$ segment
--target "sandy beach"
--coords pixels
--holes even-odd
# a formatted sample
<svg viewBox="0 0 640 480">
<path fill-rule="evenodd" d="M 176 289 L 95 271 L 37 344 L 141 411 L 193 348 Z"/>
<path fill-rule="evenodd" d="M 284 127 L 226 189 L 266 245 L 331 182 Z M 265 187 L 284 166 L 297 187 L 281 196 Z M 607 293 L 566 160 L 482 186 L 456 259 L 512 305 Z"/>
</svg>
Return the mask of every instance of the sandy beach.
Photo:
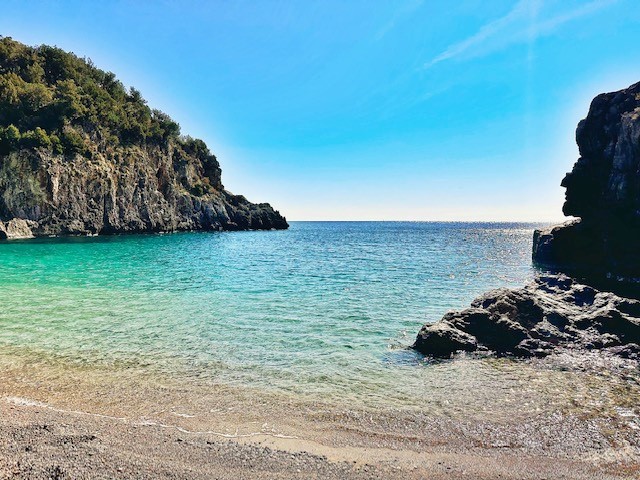
<svg viewBox="0 0 640 480">
<path fill-rule="evenodd" d="M 303 400 L 278 394 L 244 388 L 181 382 L 133 368 L 101 368 L 76 365 L 14 353 L 1 355 L 0 392 L 0 478 L 319 478 L 552 479 L 637 478 L 640 467 L 640 433 L 631 412 L 625 416 L 623 404 L 637 405 L 638 387 L 631 384 L 613 406 L 624 414 L 611 417 L 604 396 L 600 410 L 573 414 L 568 409 L 549 412 L 523 405 L 518 416 L 482 419 L 472 414 L 457 414 L 454 408 L 437 413 L 412 409 L 370 409 Z"/>
</svg>

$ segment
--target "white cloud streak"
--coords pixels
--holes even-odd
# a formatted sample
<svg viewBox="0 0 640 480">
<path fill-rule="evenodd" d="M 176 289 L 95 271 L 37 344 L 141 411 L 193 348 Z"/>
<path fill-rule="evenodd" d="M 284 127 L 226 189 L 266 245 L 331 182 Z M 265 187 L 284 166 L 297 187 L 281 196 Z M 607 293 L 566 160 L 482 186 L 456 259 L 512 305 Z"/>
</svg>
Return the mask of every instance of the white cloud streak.
<svg viewBox="0 0 640 480">
<path fill-rule="evenodd" d="M 570 21 L 596 12 L 619 1 L 617 0 L 596 0 L 574 10 L 561 14 L 546 21 L 542 22 L 537 25 L 537 33 L 536 37 L 553 32 L 555 30 L 560 26 Z"/>
<path fill-rule="evenodd" d="M 420 8 L 423 4 L 423 0 L 411 0 L 394 14 L 390 21 L 386 24 L 379 30 L 375 36 L 375 40 L 381 40 L 385 35 L 396 27 L 398 23 L 402 18 L 407 16 L 411 14 Z"/>
<path fill-rule="evenodd" d="M 512 10 L 504 16 L 485 25 L 474 35 L 460 42 L 450 45 L 448 48 L 425 65 L 426 69 L 436 64 L 458 56 L 470 49 L 492 37 L 509 25 L 520 18 L 524 17 L 528 11 L 527 7 L 530 0 L 520 0 Z"/>
<path fill-rule="evenodd" d="M 454 59 L 465 55 L 476 56 L 520 42 L 531 41 L 543 35 L 550 34 L 563 24 L 584 16 L 591 14 L 617 2 L 619 0 L 595 0 L 572 10 L 561 13 L 549 19 L 540 21 L 534 25 L 526 24 L 530 20 L 532 11 L 540 11 L 544 0 L 520 0 L 507 14 L 482 26 L 475 34 L 459 42 L 452 44 L 441 53 L 428 62 L 424 64 L 424 69 L 428 69 L 439 63 Z M 493 48 L 478 54 L 478 50 L 491 41 L 498 43 Z M 519 25 L 523 28 L 512 28 L 518 26 Z"/>
</svg>

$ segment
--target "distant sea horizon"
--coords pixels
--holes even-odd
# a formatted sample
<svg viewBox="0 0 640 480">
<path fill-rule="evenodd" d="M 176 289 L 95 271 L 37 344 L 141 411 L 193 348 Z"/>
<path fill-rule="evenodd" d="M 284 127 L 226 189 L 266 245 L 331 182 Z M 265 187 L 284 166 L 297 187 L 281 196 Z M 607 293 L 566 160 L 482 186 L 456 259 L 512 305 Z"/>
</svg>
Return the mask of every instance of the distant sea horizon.
<svg viewBox="0 0 640 480">
<path fill-rule="evenodd" d="M 446 220 L 442 219 L 438 220 L 429 220 L 419 219 L 415 220 L 401 219 L 317 219 L 286 219 L 290 222 L 329 222 L 344 223 L 348 222 L 359 223 L 420 223 L 465 223 L 472 224 L 485 223 L 489 224 L 502 223 L 525 224 L 555 225 L 576 219 L 573 217 L 563 217 L 546 220 L 539 220 L 535 219 L 531 220 L 503 220 L 499 219 L 489 220 L 455 220 Z"/>
</svg>

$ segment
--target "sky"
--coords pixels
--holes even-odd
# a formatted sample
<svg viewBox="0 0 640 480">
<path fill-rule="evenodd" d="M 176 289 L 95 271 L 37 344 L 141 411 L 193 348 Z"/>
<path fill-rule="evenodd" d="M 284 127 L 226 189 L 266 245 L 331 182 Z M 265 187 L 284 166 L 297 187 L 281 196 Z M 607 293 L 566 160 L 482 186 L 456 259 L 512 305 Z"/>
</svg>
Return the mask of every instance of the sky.
<svg viewBox="0 0 640 480">
<path fill-rule="evenodd" d="M 578 157 L 574 129 L 596 94 L 621 89 L 640 80 L 640 0 L 379 0 L 237 1 L 156 0 L 55 1 L 3 0 L 0 15 L 0 34 L 31 45 L 51 44 L 91 59 L 100 68 L 114 72 L 125 85 L 138 88 L 151 106 L 163 110 L 180 123 L 183 133 L 205 140 L 222 164 L 224 187 L 257 202 L 269 202 L 290 220 L 401 220 L 560 221 L 564 190 L 559 183 Z"/>
</svg>

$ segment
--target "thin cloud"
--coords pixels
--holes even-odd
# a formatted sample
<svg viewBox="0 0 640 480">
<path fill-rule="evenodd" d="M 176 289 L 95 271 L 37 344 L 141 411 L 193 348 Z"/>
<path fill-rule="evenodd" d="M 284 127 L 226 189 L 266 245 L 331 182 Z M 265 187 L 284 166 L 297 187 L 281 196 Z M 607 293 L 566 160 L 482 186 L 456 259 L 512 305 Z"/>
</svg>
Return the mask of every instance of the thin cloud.
<svg viewBox="0 0 640 480">
<path fill-rule="evenodd" d="M 423 0 L 412 0 L 394 14 L 390 21 L 386 24 L 379 30 L 375 36 L 375 40 L 380 40 L 390 31 L 395 28 L 398 22 L 404 17 L 412 13 L 421 7 L 423 3 Z"/>
<path fill-rule="evenodd" d="M 425 64 L 425 68 L 429 68 L 438 63 L 458 56 L 489 39 L 497 34 L 508 26 L 521 18 L 525 17 L 528 11 L 529 0 L 520 0 L 511 11 L 504 16 L 485 25 L 474 35 L 460 42 L 451 45 L 444 51 L 429 62 Z"/>
<path fill-rule="evenodd" d="M 428 69 L 439 63 L 456 58 L 477 49 L 492 40 L 498 40 L 500 49 L 510 44 L 523 41 L 531 41 L 545 34 L 549 34 L 565 23 L 593 13 L 617 2 L 619 0 L 595 0 L 587 4 L 532 25 L 528 25 L 528 28 L 521 28 L 514 31 L 509 27 L 529 21 L 532 11 L 539 11 L 543 0 L 520 0 L 507 14 L 483 26 L 477 33 L 466 39 L 451 45 L 441 53 L 425 64 L 423 68 Z M 499 38 L 502 33 L 506 34 L 503 39 Z"/>
<path fill-rule="evenodd" d="M 596 0 L 572 11 L 559 15 L 537 25 L 537 33 L 536 37 L 550 33 L 555 30 L 560 26 L 570 21 L 593 13 L 618 2 L 618 0 Z"/>
</svg>

